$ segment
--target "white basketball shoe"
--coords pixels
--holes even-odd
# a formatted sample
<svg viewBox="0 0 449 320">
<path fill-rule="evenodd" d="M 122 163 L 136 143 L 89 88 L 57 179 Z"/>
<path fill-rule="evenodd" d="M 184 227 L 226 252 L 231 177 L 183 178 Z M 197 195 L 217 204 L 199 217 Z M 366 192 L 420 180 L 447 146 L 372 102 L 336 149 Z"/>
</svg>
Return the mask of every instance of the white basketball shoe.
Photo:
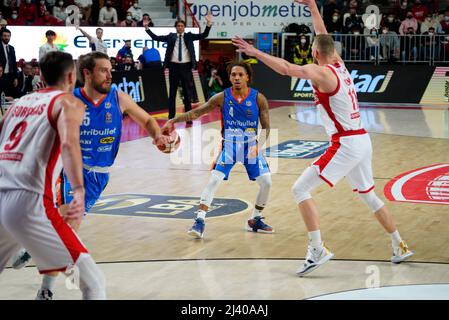
<svg viewBox="0 0 449 320">
<path fill-rule="evenodd" d="M 296 271 L 297 275 L 301 277 L 313 271 L 331 259 L 335 255 L 324 245 L 324 241 L 321 248 L 313 248 L 309 245 L 305 260 L 303 265 Z"/>
<path fill-rule="evenodd" d="M 398 264 L 406 260 L 412 256 L 413 256 L 414 252 L 409 249 L 407 245 L 404 241 L 403 241 L 399 243 L 399 246 L 393 246 L 393 255 L 391 258 L 391 262 L 397 264 Z"/>
</svg>

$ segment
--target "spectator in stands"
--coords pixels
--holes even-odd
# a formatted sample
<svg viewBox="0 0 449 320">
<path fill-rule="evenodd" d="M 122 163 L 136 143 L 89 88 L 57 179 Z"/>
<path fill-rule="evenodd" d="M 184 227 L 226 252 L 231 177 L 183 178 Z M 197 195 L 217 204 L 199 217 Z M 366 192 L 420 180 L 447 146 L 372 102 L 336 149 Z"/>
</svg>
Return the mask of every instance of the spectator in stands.
<svg viewBox="0 0 449 320">
<path fill-rule="evenodd" d="M 128 8 L 127 12 L 132 14 L 132 17 L 133 19 L 136 23 L 142 21 L 143 17 L 143 12 L 141 8 L 139 6 L 138 0 L 135 0 L 132 6 Z"/>
<path fill-rule="evenodd" d="M 119 24 L 119 26 L 124 27 L 137 27 L 137 23 L 133 20 L 133 17 L 131 13 L 129 11 L 126 16 L 126 19 Z"/>
<path fill-rule="evenodd" d="M 397 34 L 399 33 L 399 29 L 401 25 L 401 23 L 396 17 L 393 13 L 391 13 L 385 18 L 384 18 L 381 24 L 382 27 L 387 27 L 389 31 L 394 32 Z"/>
<path fill-rule="evenodd" d="M 1 19 L 0 22 L 0 31 L 3 29 L 7 28 L 8 23 L 7 22 L 5 19 Z"/>
<path fill-rule="evenodd" d="M 414 35 L 416 34 L 414 28 L 412 27 L 408 27 L 405 34 L 406 36 L 401 38 L 401 52 L 402 60 L 407 61 L 412 61 L 416 60 L 417 56 L 418 48 L 418 41 L 416 37 Z"/>
<path fill-rule="evenodd" d="M 332 17 L 335 11 L 338 10 L 338 12 L 341 8 L 337 3 L 337 1 L 335 0 L 329 0 L 324 4 L 323 9 L 323 19 L 326 25 L 330 23 L 332 21 Z"/>
<path fill-rule="evenodd" d="M 345 37 L 344 49 L 345 47 L 345 59 L 350 60 L 366 60 L 365 52 L 366 42 L 363 35 L 361 35 L 361 29 L 357 27 L 353 27 L 350 33 L 352 36 Z"/>
<path fill-rule="evenodd" d="M 26 0 L 23 4 L 23 1 L 20 6 L 20 14 L 25 24 L 30 25 L 32 25 L 35 21 L 37 17 L 37 8 L 35 4 L 30 0 Z"/>
<path fill-rule="evenodd" d="M 405 19 L 406 19 L 407 14 L 410 10 L 407 0 L 403 0 L 399 2 L 398 6 L 395 11 L 399 20 L 402 21 Z"/>
<path fill-rule="evenodd" d="M 116 9 L 112 7 L 112 2 L 109 0 L 106 3 L 105 7 L 101 8 L 99 15 L 98 23 L 99 25 L 108 26 L 116 26 L 118 21 L 118 18 Z"/>
<path fill-rule="evenodd" d="M 137 23 L 137 26 L 140 27 L 144 27 L 148 26 L 149 27 L 154 27 L 154 23 L 153 23 L 151 18 L 150 18 L 149 14 L 145 13 L 143 16 L 142 20 Z"/>
<path fill-rule="evenodd" d="M 372 61 L 376 60 L 378 55 L 380 60 L 384 59 L 383 58 L 379 53 L 380 47 L 380 40 L 378 36 L 378 32 L 376 28 L 372 28 L 371 30 L 366 30 L 366 27 L 364 32 L 366 36 L 365 38 L 367 47 L 366 48 L 367 53 L 366 54 L 369 58 Z"/>
<path fill-rule="evenodd" d="M 53 8 L 56 4 L 57 0 L 46 0 L 46 6 L 48 10 L 48 11 L 53 12 Z"/>
<path fill-rule="evenodd" d="M 36 19 L 35 23 L 32 25 L 39 26 L 61 26 L 65 25 L 65 22 L 62 20 L 58 19 L 51 15 L 49 11 L 45 11 L 44 16 L 40 19 Z"/>
<path fill-rule="evenodd" d="M 300 37 L 300 43 L 295 46 L 293 54 L 293 62 L 298 65 L 304 65 L 313 63 L 312 50 L 310 41 L 309 37 L 303 34 Z"/>
<path fill-rule="evenodd" d="M 40 0 L 37 4 L 37 16 L 39 17 L 43 17 L 45 13 L 46 10 L 47 12 L 47 8 L 46 5 L 45 0 Z"/>
<path fill-rule="evenodd" d="M 33 81 L 32 69 L 32 65 L 29 63 L 25 63 L 22 68 L 22 69 L 23 70 L 18 73 L 18 82 L 16 98 L 19 98 L 33 91 L 32 81 Z"/>
<path fill-rule="evenodd" d="M 12 10 L 11 17 L 7 19 L 7 24 L 10 25 L 14 26 L 17 25 L 23 25 L 24 23 L 23 19 L 18 15 L 18 10 Z"/>
<path fill-rule="evenodd" d="M 5 18 L 4 14 L 3 16 L 3 11 L 0 11 L 0 20 Z"/>
<path fill-rule="evenodd" d="M 440 23 L 440 25 L 438 29 L 438 33 L 443 34 L 449 34 L 449 10 L 446 10 L 443 18 Z"/>
<path fill-rule="evenodd" d="M 66 11 L 65 13 L 66 7 L 63 0 L 59 0 L 57 4 L 53 8 L 53 15 L 54 17 L 63 21 L 66 21 L 67 15 Z"/>
<path fill-rule="evenodd" d="M 127 56 L 129 56 L 133 57 L 131 46 L 131 40 L 127 40 L 126 39 L 125 44 L 118 52 L 116 57 L 117 63 L 117 64 L 121 64 L 123 59 Z"/>
<path fill-rule="evenodd" d="M 423 34 L 427 32 L 428 32 L 429 29 L 432 28 L 435 30 L 437 30 L 439 25 L 440 24 L 438 20 L 434 18 L 434 17 L 430 12 L 428 13 L 427 14 L 425 20 L 421 23 L 420 28 L 420 32 Z"/>
<path fill-rule="evenodd" d="M 208 91 L 209 97 L 211 97 L 223 91 L 223 86 L 224 84 L 221 78 L 218 74 L 218 70 L 214 68 L 211 71 L 211 75 L 207 79 L 208 87 Z"/>
<path fill-rule="evenodd" d="M 420 23 L 423 22 L 429 12 L 429 10 L 426 6 L 422 4 L 421 0 L 416 0 L 411 10 L 415 19 L 417 19 Z"/>
<path fill-rule="evenodd" d="M 328 33 L 339 34 L 343 32 L 343 20 L 341 16 L 339 11 L 335 11 L 332 16 L 332 18 L 330 22 L 326 25 L 327 31 L 330 32 Z"/>
<path fill-rule="evenodd" d="M 47 43 L 46 43 L 39 48 L 39 60 L 47 53 L 53 51 L 60 51 L 60 49 L 58 46 L 54 45 L 54 41 L 56 38 L 56 33 L 52 30 L 48 30 L 45 35 L 47 39 Z"/>
<path fill-rule="evenodd" d="M 362 30 L 363 28 L 363 22 L 361 17 L 357 15 L 356 9 L 355 8 L 351 8 L 349 14 L 349 15 L 344 22 L 345 31 L 347 32 L 354 29 Z"/>
<path fill-rule="evenodd" d="M 421 42 L 420 45 L 419 58 L 420 60 L 429 61 L 433 60 L 438 52 L 436 44 L 436 30 L 434 27 L 430 27 L 427 31 L 422 33 L 422 37 L 420 38 Z"/>
<path fill-rule="evenodd" d="M 144 47 L 142 51 L 142 54 L 138 57 L 138 61 L 140 61 L 140 65 L 142 69 L 155 68 L 160 68 L 162 67 L 162 63 L 160 54 L 158 50 L 154 48 L 149 49 L 148 47 Z"/>
<path fill-rule="evenodd" d="M 418 22 L 414 17 L 412 12 L 410 11 L 409 11 L 406 18 L 401 24 L 399 30 L 399 32 L 401 35 L 408 34 L 408 29 L 411 28 L 412 28 L 414 33 L 417 33 L 418 29 Z"/>
<path fill-rule="evenodd" d="M 89 22 L 91 18 L 92 6 L 92 0 L 74 0 L 75 4 L 79 7 L 82 14 L 84 18 L 87 22 Z"/>
<path fill-rule="evenodd" d="M 134 65 L 134 62 L 132 56 L 128 55 L 127 54 L 123 60 L 123 63 L 118 64 L 116 68 L 117 71 L 131 71 L 136 69 Z"/>
<path fill-rule="evenodd" d="M 12 10 L 18 10 L 20 5 L 21 1 L 23 2 L 23 0 L 4 0 L 2 1 L 3 5 L 3 7 L 2 5 L 4 11 L 3 12 L 6 18 L 10 13 L 11 15 Z"/>
<path fill-rule="evenodd" d="M 384 59 L 386 59 L 391 62 L 399 60 L 400 52 L 400 43 L 399 38 L 396 32 L 388 29 L 388 26 L 383 26 L 382 29 L 382 33 L 379 38 L 381 49 L 381 53 Z"/>
</svg>

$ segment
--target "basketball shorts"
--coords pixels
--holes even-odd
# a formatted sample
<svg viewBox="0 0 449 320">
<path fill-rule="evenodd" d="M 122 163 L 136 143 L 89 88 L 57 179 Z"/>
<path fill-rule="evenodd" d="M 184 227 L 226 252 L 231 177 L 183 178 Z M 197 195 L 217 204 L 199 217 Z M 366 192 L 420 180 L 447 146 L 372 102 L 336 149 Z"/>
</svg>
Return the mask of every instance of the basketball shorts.
<svg viewBox="0 0 449 320">
<path fill-rule="evenodd" d="M 71 227 L 67 224 L 54 206 L 52 196 L 47 198 L 37 193 L 21 190 L 0 191 L 0 272 L 4 269 L 9 259 L 23 246 L 33 258 L 40 273 L 47 273 L 53 271 L 63 271 L 74 266 L 81 255 L 89 253 Z"/>
<path fill-rule="evenodd" d="M 109 180 L 109 173 L 101 173 L 93 171 L 88 170 L 83 167 L 83 173 L 85 192 L 85 211 L 87 214 L 95 204 L 100 197 L 107 185 Z M 63 171 L 58 179 L 57 190 L 57 208 L 64 204 L 69 204 L 73 199 L 73 192 L 69 181 L 67 177 Z"/>
<path fill-rule="evenodd" d="M 355 131 L 333 135 L 331 141 L 331 145 L 323 155 L 312 164 L 317 171 L 320 177 L 328 184 L 332 187 L 345 177 L 355 192 L 364 193 L 371 191 L 374 187 L 374 181 L 372 171 L 372 144 L 369 136 L 363 129 Z"/>
<path fill-rule="evenodd" d="M 223 141 L 222 150 L 212 168 L 225 174 L 224 180 L 228 180 L 230 172 L 234 165 L 238 162 L 242 163 L 246 169 L 249 180 L 256 180 L 256 178 L 270 172 L 268 165 L 264 156 L 258 152 L 256 141 L 247 143 L 232 142 Z"/>
</svg>

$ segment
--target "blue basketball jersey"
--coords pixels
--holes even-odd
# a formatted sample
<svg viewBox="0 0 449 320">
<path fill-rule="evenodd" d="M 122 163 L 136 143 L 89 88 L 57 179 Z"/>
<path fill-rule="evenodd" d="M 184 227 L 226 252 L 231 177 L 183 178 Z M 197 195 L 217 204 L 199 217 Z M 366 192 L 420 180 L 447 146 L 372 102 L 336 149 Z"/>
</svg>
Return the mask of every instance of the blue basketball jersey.
<svg viewBox="0 0 449 320">
<path fill-rule="evenodd" d="M 82 88 L 75 88 L 74 95 L 83 101 L 86 106 L 83 122 L 80 129 L 80 141 L 83 159 L 83 163 L 91 167 L 108 167 L 112 166 L 118 152 L 120 143 L 122 127 L 122 113 L 120 109 L 117 90 L 112 87 L 109 93 L 101 100 L 96 104 L 87 96 Z"/>
<path fill-rule="evenodd" d="M 222 124 L 223 122 L 222 135 L 224 139 L 233 141 L 246 142 L 256 140 L 257 136 L 257 131 L 259 119 L 259 108 L 257 102 L 258 91 L 252 88 L 249 88 L 248 96 L 239 102 L 232 94 L 232 88 L 229 88 L 224 91 L 224 104 L 222 110 Z"/>
</svg>

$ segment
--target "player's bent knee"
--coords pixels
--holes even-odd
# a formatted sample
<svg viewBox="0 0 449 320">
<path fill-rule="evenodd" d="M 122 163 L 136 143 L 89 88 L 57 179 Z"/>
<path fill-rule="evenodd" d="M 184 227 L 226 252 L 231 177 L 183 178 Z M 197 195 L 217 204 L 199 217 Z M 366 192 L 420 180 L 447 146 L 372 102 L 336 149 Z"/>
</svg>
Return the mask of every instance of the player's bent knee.
<svg viewBox="0 0 449 320">
<path fill-rule="evenodd" d="M 376 212 L 382 208 L 385 205 L 383 201 L 378 197 L 374 191 L 371 191 L 367 193 L 363 193 L 359 194 L 359 195 L 362 200 L 372 211 L 372 212 Z"/>
<path fill-rule="evenodd" d="M 79 258 L 76 264 L 79 270 L 79 276 L 80 288 L 83 295 L 83 299 L 88 300 L 102 300 L 106 299 L 106 281 L 103 273 L 96 264 L 92 258 L 89 254 L 82 254 Z"/>
<path fill-rule="evenodd" d="M 220 171 L 216 170 L 212 170 L 210 178 L 208 184 L 202 193 L 201 198 L 200 204 L 205 205 L 209 207 L 211 204 L 215 193 L 221 183 L 225 177 L 225 174 Z"/>
<path fill-rule="evenodd" d="M 291 190 L 294 198 L 295 200 L 298 204 L 304 201 L 312 198 L 310 193 L 298 179 L 293 186 Z"/>
</svg>

